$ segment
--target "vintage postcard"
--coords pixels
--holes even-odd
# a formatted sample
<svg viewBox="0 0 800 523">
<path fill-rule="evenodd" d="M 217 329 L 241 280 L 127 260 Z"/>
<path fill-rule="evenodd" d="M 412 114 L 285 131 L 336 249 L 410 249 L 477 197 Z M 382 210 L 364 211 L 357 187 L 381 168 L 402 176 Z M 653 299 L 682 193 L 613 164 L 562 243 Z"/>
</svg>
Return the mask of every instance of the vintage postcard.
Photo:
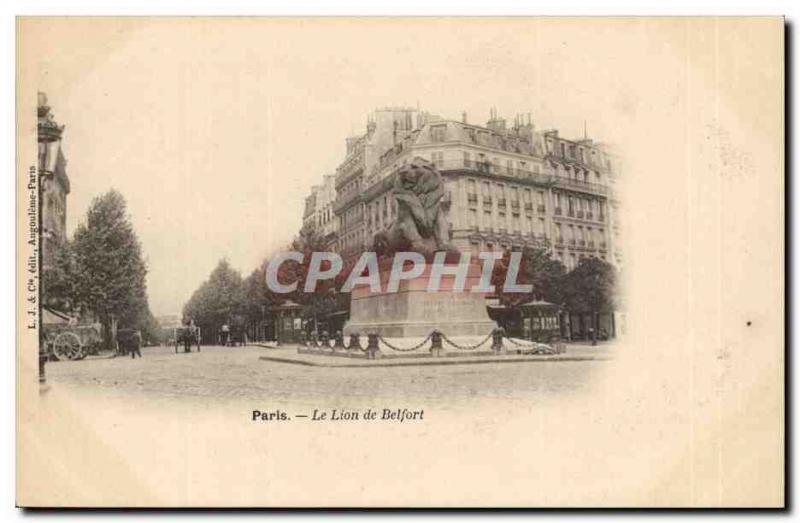
<svg viewBox="0 0 800 523">
<path fill-rule="evenodd" d="M 17 505 L 28 507 L 780 507 L 784 506 L 784 21 L 775 17 L 615 18 L 324 18 L 22 17 L 17 20 Z"/>
</svg>

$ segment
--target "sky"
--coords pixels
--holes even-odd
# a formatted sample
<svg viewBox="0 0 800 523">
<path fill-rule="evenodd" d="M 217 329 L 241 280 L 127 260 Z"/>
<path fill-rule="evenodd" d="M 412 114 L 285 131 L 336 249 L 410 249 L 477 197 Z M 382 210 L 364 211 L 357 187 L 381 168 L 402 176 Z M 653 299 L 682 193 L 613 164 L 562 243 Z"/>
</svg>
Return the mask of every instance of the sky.
<svg viewBox="0 0 800 523">
<path fill-rule="evenodd" d="M 56 120 L 66 126 L 63 143 L 72 190 L 68 198 L 67 226 L 70 234 L 84 218 L 92 199 L 114 187 L 124 195 L 148 265 L 148 291 L 153 314 L 175 314 L 223 257 L 245 277 L 266 257 L 287 245 L 301 226 L 304 196 L 343 160 L 346 136 L 363 132 L 368 114 L 377 107 L 408 105 L 459 120 L 464 110 L 470 123 L 485 124 L 491 107 L 512 122 L 516 113 L 530 113 L 537 129 L 556 128 L 567 137 L 582 137 L 585 123 L 592 138 L 617 143 L 624 120 L 634 118 L 640 100 L 627 86 L 610 53 L 624 45 L 628 34 L 646 30 L 638 22 L 620 22 L 616 32 L 606 26 L 563 24 L 553 20 L 462 20 L 232 19 L 139 19 L 51 20 L 32 23 L 21 43 L 21 51 L 43 49 L 31 63 L 36 69 L 37 89 L 46 92 Z M 630 48 L 626 68 L 654 50 Z M 42 45 L 38 33 L 59 45 Z"/>
</svg>

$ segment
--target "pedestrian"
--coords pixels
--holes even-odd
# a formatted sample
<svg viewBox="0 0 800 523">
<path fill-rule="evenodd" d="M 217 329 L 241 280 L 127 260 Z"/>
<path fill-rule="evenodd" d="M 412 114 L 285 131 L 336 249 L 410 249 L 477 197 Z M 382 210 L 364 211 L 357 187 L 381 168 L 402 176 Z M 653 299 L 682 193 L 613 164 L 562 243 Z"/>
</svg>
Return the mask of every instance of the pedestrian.
<svg viewBox="0 0 800 523">
<path fill-rule="evenodd" d="M 230 329 L 227 323 L 224 323 L 221 328 L 222 332 L 222 344 L 223 346 L 227 346 L 229 345 L 229 341 Z"/>
<path fill-rule="evenodd" d="M 132 359 L 136 359 L 135 358 L 137 354 L 141 359 L 142 357 L 141 350 L 140 350 L 142 342 L 142 337 L 140 331 L 135 331 L 131 341 L 131 346 L 130 350 Z"/>
</svg>

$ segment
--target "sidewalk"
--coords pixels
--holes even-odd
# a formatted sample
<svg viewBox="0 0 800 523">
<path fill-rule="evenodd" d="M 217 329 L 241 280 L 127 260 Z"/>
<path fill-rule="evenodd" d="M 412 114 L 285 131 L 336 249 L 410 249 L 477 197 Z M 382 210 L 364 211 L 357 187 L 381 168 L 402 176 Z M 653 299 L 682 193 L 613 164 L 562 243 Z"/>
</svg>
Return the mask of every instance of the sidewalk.
<svg viewBox="0 0 800 523">
<path fill-rule="evenodd" d="M 365 359 L 362 352 L 340 350 L 334 351 L 309 351 L 304 347 L 296 346 L 280 346 L 255 344 L 267 350 L 264 355 L 260 356 L 259 360 L 307 366 L 345 368 L 422 366 L 494 363 L 552 362 L 607 360 L 611 358 L 611 352 L 608 346 L 567 345 L 565 353 L 552 355 L 531 355 L 517 354 L 513 348 L 500 355 L 490 351 L 478 351 L 471 353 L 450 351 L 439 357 L 433 357 L 428 350 L 421 350 L 404 355 L 385 350 L 375 359 Z"/>
</svg>

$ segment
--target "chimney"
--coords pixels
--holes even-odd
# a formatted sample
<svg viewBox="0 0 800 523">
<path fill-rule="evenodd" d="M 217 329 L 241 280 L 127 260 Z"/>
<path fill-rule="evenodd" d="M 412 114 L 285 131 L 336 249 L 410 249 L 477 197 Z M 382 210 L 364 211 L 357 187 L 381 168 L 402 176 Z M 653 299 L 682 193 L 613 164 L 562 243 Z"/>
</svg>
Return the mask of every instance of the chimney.
<svg viewBox="0 0 800 523">
<path fill-rule="evenodd" d="M 497 112 L 495 107 L 490 110 L 490 119 L 487 123 L 487 127 L 492 130 L 496 132 L 501 132 L 505 131 L 506 125 L 505 120 L 497 117 Z"/>
</svg>

